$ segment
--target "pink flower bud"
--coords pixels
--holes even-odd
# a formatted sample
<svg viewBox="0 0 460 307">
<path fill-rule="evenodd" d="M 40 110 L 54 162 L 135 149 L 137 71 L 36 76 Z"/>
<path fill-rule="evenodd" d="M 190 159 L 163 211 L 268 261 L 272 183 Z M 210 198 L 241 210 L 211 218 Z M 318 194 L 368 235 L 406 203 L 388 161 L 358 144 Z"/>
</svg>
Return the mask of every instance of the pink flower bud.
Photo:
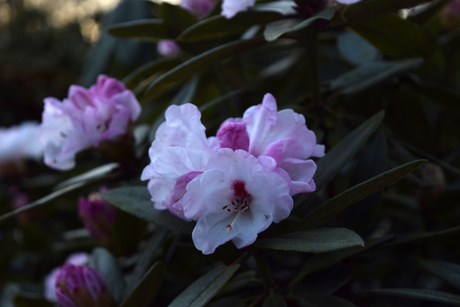
<svg viewBox="0 0 460 307">
<path fill-rule="evenodd" d="M 182 51 L 178 44 L 173 40 L 162 40 L 158 42 L 157 46 L 157 50 L 158 54 L 167 57 L 175 57 L 179 56 L 182 52 Z"/>
<path fill-rule="evenodd" d="M 64 264 L 59 270 L 56 280 L 55 286 L 57 299 L 59 303 L 62 307 L 107 307 L 116 306 L 116 303 L 109 293 L 103 280 L 96 270 L 89 267 L 69 264 Z"/>
<path fill-rule="evenodd" d="M 453 0 L 442 8 L 440 12 L 440 19 L 443 26 L 448 29 L 453 29 L 459 27 L 460 27 L 460 0 Z"/>
<path fill-rule="evenodd" d="M 78 199 L 79 215 L 82 219 L 86 228 L 90 232 L 92 236 L 99 240 L 102 244 L 107 245 L 112 240 L 114 231 L 113 228 L 117 209 L 102 199 L 99 193 L 93 193 L 87 198 L 81 197 Z M 104 187 L 99 190 L 102 192 L 106 190 Z"/>
</svg>

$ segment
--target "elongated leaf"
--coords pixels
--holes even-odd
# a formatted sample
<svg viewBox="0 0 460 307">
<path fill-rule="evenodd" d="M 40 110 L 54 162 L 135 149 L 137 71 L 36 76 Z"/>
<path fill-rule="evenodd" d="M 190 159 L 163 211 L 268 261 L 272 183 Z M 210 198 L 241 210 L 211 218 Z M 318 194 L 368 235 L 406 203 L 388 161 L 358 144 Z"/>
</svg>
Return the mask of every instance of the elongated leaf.
<svg viewBox="0 0 460 307">
<path fill-rule="evenodd" d="M 300 281 L 306 276 L 315 272 L 317 272 L 330 267 L 333 265 L 338 263 L 344 259 L 369 249 L 390 239 L 392 237 L 383 237 L 385 238 L 373 239 L 367 240 L 364 247 L 354 247 L 323 254 L 313 255 L 308 261 L 305 265 L 300 271 L 298 275 L 291 281 L 288 287 L 292 287 Z"/>
<path fill-rule="evenodd" d="M 134 288 L 143 277 L 147 269 L 150 265 L 157 254 L 158 255 L 162 250 L 161 245 L 165 239 L 169 231 L 169 230 L 163 228 L 159 228 L 151 237 L 148 242 L 146 248 L 140 253 L 135 267 L 132 273 L 126 278 L 127 284 L 125 291 L 124 297 L 130 295 Z"/>
<path fill-rule="evenodd" d="M 322 158 L 317 163 L 317 169 L 314 178 L 316 184 L 316 188 L 315 192 L 304 194 L 298 198 L 297 203 L 299 204 L 295 210 L 297 212 L 311 200 L 327 183 L 333 179 L 342 168 L 359 150 L 374 131 L 378 128 L 384 117 L 384 111 L 381 111 L 365 122 L 348 135 L 338 144 L 333 148 Z"/>
<path fill-rule="evenodd" d="M 331 6 L 311 17 L 305 20 L 293 19 L 287 19 L 273 22 L 266 25 L 264 32 L 264 36 L 266 40 L 270 42 L 275 40 L 283 34 L 292 32 L 297 31 L 303 29 L 307 27 L 315 21 L 319 19 L 331 20 L 335 13 L 335 7 Z"/>
<path fill-rule="evenodd" d="M 372 178 L 343 192 L 322 204 L 302 220 L 298 229 L 306 229 L 314 227 L 326 221 L 333 216 L 344 210 L 358 201 L 396 182 L 411 172 L 427 160 L 416 160 L 395 168 Z"/>
<path fill-rule="evenodd" d="M 170 36 L 174 38 L 178 36 L 183 31 L 197 22 L 197 17 L 187 10 L 177 5 L 174 5 L 167 2 L 162 2 L 160 5 L 160 13 L 164 23 L 167 32 Z"/>
<path fill-rule="evenodd" d="M 162 262 L 157 262 L 152 266 L 128 297 L 121 303 L 120 307 L 128 307 L 132 306 L 141 307 L 147 307 L 151 305 L 159 290 L 161 285 L 164 273 L 165 267 Z"/>
<path fill-rule="evenodd" d="M 381 57 L 381 53 L 372 45 L 364 39 L 352 31 L 347 31 L 339 34 L 337 44 L 340 52 L 345 59 L 349 62 L 356 65 L 368 62 L 378 61 Z"/>
<path fill-rule="evenodd" d="M 155 209 L 149 193 L 146 187 L 138 187 L 124 187 L 110 190 L 101 194 L 102 198 L 118 208 L 134 215 L 142 219 L 165 227 L 178 232 L 191 233 L 194 227 L 194 223 L 184 221 L 170 213 L 168 210 L 159 210 Z"/>
<path fill-rule="evenodd" d="M 425 289 L 377 289 L 373 290 L 368 290 L 365 292 L 381 295 L 385 295 L 403 297 L 424 300 L 432 301 L 440 303 L 450 304 L 451 305 L 460 306 L 460 296 L 444 292 L 437 291 Z"/>
<path fill-rule="evenodd" d="M 460 114 L 460 94 L 458 91 L 438 83 L 427 82 L 423 82 L 418 86 L 410 89 L 420 94 L 434 102 L 444 106 L 448 110 L 453 110 Z"/>
<path fill-rule="evenodd" d="M 112 254 L 105 248 L 98 247 L 93 250 L 91 255 L 88 261 L 88 265 L 96 270 L 100 275 L 104 281 L 107 287 L 107 289 L 117 303 L 121 302 L 124 289 L 125 285 L 122 272 L 119 268 L 116 260 Z"/>
<path fill-rule="evenodd" d="M 98 167 L 79 175 L 66 180 L 57 185 L 53 190 L 57 190 L 76 183 L 80 182 L 84 182 L 86 183 L 103 178 L 104 178 L 119 167 L 119 163 L 110 163 L 105 165 Z"/>
<path fill-rule="evenodd" d="M 304 252 L 317 253 L 327 252 L 357 246 L 364 246 L 364 242 L 358 234 L 346 228 L 320 228 L 304 232 L 295 232 L 280 237 L 258 241 L 255 245 L 260 247 L 278 250 L 288 250 Z"/>
<path fill-rule="evenodd" d="M 133 21 L 121 23 L 111 26 L 107 28 L 108 33 L 115 36 L 124 38 L 137 39 L 143 41 L 152 42 L 156 42 L 163 39 L 170 39 L 172 38 L 167 32 L 162 20 L 160 19 L 142 19 Z"/>
<path fill-rule="evenodd" d="M 350 25 L 351 29 L 360 35 L 386 55 L 393 56 L 411 56 L 415 57 L 420 56 L 425 56 L 434 52 L 437 48 L 436 44 L 429 38 L 424 29 L 407 19 L 403 19 L 396 14 L 388 14 L 367 21 L 364 23 Z"/>
<path fill-rule="evenodd" d="M 362 64 L 350 71 L 331 81 L 329 85 L 331 90 L 340 90 L 342 93 L 349 94 L 361 91 L 387 79 L 390 77 L 400 73 L 417 67 L 423 63 L 423 58 L 413 58 L 415 59 L 410 59 L 398 61 L 383 61 L 367 62 Z"/>
<path fill-rule="evenodd" d="M 251 270 L 244 272 L 236 275 L 225 285 L 219 293 L 219 296 L 221 296 L 232 292 L 245 287 L 252 282 L 255 278 L 257 274 L 255 271 Z"/>
<path fill-rule="evenodd" d="M 164 86 L 170 84 L 180 81 L 199 71 L 199 70 L 209 66 L 214 63 L 239 53 L 263 44 L 264 40 L 258 36 L 257 38 L 246 40 L 240 40 L 219 46 L 201 54 L 183 63 L 157 78 L 148 88 L 145 94 L 147 97 L 150 93 L 161 91 Z"/>
<path fill-rule="evenodd" d="M 280 18 L 281 14 L 273 12 L 254 11 L 250 12 L 241 12 L 232 18 L 228 19 L 220 14 L 200 21 L 188 28 L 178 36 L 176 40 L 182 42 L 195 42 L 209 39 L 226 37 L 227 36 L 242 33 L 255 25 L 264 25 Z"/>
<path fill-rule="evenodd" d="M 458 227 L 454 227 L 439 231 L 431 232 L 417 232 L 398 236 L 391 241 L 383 245 L 382 247 L 393 247 L 398 245 L 407 244 L 417 243 L 421 241 L 427 240 L 438 239 L 456 234 L 460 231 L 460 226 L 456 226 Z"/>
<path fill-rule="evenodd" d="M 380 15 L 392 12 L 396 12 L 401 9 L 406 8 L 414 7 L 419 4 L 426 3 L 426 0 L 368 0 L 366 1 L 362 1 L 352 5 L 347 6 L 341 13 L 341 17 L 345 20 L 360 20 L 374 18 L 379 15 Z"/>
<path fill-rule="evenodd" d="M 67 193 L 75 190 L 85 185 L 85 182 L 79 182 L 73 184 L 52 193 L 29 204 L 0 216 L 0 222 L 4 221 L 17 215 L 23 212 L 25 212 L 31 210 L 44 204 L 58 197 Z"/>
<path fill-rule="evenodd" d="M 198 307 L 205 306 L 222 288 L 231 278 L 238 269 L 240 265 L 227 266 L 222 265 L 209 272 L 193 283 L 178 296 L 168 307 Z"/>
<path fill-rule="evenodd" d="M 164 59 L 159 59 L 146 64 L 138 68 L 128 75 L 123 80 L 127 88 L 132 89 L 140 82 L 145 79 L 158 72 L 165 71 L 169 70 L 182 63 L 186 59 L 182 58 L 162 58 Z"/>
<path fill-rule="evenodd" d="M 417 262 L 425 269 L 435 275 L 445 280 L 455 287 L 460 288 L 460 265 L 453 263 L 444 261 L 436 260 L 421 259 Z"/>
</svg>

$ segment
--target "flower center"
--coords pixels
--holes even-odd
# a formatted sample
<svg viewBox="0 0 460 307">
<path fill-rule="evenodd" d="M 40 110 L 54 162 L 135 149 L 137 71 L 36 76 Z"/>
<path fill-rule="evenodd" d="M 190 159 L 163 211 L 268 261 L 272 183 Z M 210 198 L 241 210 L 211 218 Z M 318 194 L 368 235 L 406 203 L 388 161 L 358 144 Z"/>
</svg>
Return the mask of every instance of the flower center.
<svg viewBox="0 0 460 307">
<path fill-rule="evenodd" d="M 245 182 L 240 180 L 234 180 L 232 184 L 233 193 L 235 198 L 231 203 L 223 207 L 222 209 L 228 212 L 237 212 L 237 213 L 232 222 L 226 226 L 228 234 L 233 228 L 234 224 L 242 212 L 243 212 L 249 209 L 249 204 L 251 200 L 251 195 L 246 191 L 245 186 Z"/>
</svg>

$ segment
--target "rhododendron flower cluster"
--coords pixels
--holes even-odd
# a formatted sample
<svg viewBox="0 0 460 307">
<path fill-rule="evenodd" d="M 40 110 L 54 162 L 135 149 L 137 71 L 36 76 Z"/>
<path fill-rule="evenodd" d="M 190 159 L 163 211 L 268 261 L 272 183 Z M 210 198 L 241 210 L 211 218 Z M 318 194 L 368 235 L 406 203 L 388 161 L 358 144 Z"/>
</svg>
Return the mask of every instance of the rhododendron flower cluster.
<svg viewBox="0 0 460 307">
<path fill-rule="evenodd" d="M 135 121 L 140 116 L 141 108 L 134 94 L 125 88 L 124 84 L 117 80 L 100 74 L 95 85 L 88 89 L 74 85 L 69 88 L 68 97 L 61 102 L 55 98 L 46 98 L 42 120 L 40 139 L 44 147 L 44 162 L 50 167 L 61 170 L 67 170 L 75 167 L 75 156 L 79 151 L 90 148 L 97 148 L 100 143 L 107 140 L 114 140 L 127 133 L 131 121 Z"/>
<path fill-rule="evenodd" d="M 247 109 L 242 118 L 231 118 L 224 121 L 215 137 L 206 138 L 205 129 L 200 120 L 201 115 L 196 106 L 189 104 L 169 107 L 165 113 L 166 121 L 160 125 L 149 152 L 151 162 L 143 171 L 141 180 L 149 180 L 148 188 L 157 209 L 168 209 L 174 214 L 187 221 L 196 220 L 197 224 L 192 234 L 195 246 L 205 254 L 213 253 L 217 246 L 231 240 L 239 249 L 252 244 L 256 239 L 258 234 L 269 227 L 272 222 L 276 223 L 288 217 L 292 209 L 293 203 L 292 196 L 298 193 L 311 192 L 316 188 L 312 178 L 316 170 L 316 165 L 309 157 L 320 157 L 324 155 L 324 145 L 316 145 L 316 135 L 305 126 L 305 118 L 291 110 L 283 110 L 278 112 L 275 98 L 270 94 L 266 94 L 261 104 Z"/>
</svg>

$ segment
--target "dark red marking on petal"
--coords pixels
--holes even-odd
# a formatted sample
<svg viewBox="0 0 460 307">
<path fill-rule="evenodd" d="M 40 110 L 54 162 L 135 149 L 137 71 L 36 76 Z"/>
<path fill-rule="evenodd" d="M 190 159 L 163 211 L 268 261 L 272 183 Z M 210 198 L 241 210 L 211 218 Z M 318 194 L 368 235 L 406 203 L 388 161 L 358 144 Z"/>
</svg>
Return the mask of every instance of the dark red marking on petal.
<svg viewBox="0 0 460 307">
<path fill-rule="evenodd" d="M 235 196 L 239 198 L 246 198 L 250 197 L 250 194 L 246 191 L 245 186 L 245 182 L 241 180 L 234 180 L 231 187 L 232 187 L 234 195 Z"/>
</svg>

